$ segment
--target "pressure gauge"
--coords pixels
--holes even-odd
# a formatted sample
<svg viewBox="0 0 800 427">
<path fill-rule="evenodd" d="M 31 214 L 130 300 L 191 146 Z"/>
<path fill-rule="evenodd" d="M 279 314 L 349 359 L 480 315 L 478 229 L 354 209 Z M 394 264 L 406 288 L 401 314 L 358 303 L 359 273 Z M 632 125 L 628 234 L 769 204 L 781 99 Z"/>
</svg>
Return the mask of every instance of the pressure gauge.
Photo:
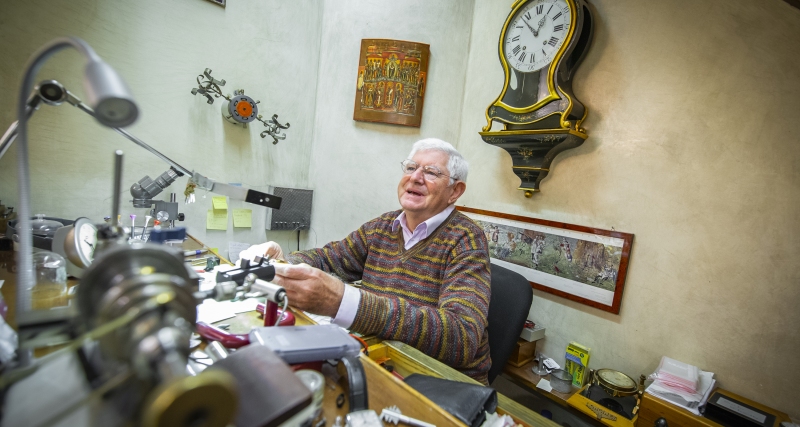
<svg viewBox="0 0 800 427">
<path fill-rule="evenodd" d="M 87 218 L 77 218 L 70 231 L 68 231 L 64 243 L 64 249 L 68 259 L 74 264 L 81 268 L 88 268 L 93 260 L 94 252 L 97 242 L 97 227 Z"/>
</svg>

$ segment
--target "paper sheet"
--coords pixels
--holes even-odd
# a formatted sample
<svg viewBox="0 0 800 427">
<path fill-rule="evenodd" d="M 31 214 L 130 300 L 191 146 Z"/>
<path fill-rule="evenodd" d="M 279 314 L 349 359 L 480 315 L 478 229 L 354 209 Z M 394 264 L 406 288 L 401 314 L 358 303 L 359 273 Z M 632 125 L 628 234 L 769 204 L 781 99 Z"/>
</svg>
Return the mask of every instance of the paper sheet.
<svg viewBox="0 0 800 427">
<path fill-rule="evenodd" d="M 241 228 L 252 228 L 252 209 L 233 209 L 233 226 Z"/>
<path fill-rule="evenodd" d="M 236 313 L 242 313 L 246 312 L 255 311 L 259 302 L 259 300 L 255 298 L 250 298 L 245 300 L 233 302 L 230 302 L 232 309 Z"/>
<path fill-rule="evenodd" d="M 248 243 L 229 241 L 228 246 L 228 260 L 232 262 L 232 263 L 236 263 L 240 258 L 240 253 L 248 249 L 251 245 Z"/>
<path fill-rule="evenodd" d="M 206 228 L 209 230 L 227 230 L 227 210 L 212 210 L 207 210 L 207 221 Z"/>
<path fill-rule="evenodd" d="M 549 381 L 543 378 L 542 377 L 538 383 L 537 383 L 536 387 L 543 390 L 548 392 L 552 391 L 552 388 Z"/>
<path fill-rule="evenodd" d="M 227 196 L 214 196 L 213 195 L 212 200 L 213 209 L 218 210 L 227 210 L 228 208 L 226 197 Z"/>
<path fill-rule="evenodd" d="M 211 324 L 229 318 L 235 317 L 235 313 L 230 304 L 221 303 L 210 299 L 207 299 L 201 304 L 197 306 L 197 322 L 202 321 Z"/>
</svg>

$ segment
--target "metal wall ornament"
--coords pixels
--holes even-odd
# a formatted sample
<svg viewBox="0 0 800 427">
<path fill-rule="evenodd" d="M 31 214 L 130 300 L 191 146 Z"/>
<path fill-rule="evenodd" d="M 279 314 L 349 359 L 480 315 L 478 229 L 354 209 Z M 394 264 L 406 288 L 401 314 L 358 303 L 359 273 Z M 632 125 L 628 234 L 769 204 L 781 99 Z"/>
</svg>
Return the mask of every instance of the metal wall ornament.
<svg viewBox="0 0 800 427">
<path fill-rule="evenodd" d="M 480 133 L 485 142 L 505 149 L 512 157 L 513 171 L 522 181 L 520 188 L 529 199 L 538 190 L 541 182 L 549 173 L 551 162 L 561 152 L 581 145 L 587 137 L 585 129 L 581 126 L 588 113 L 587 108 L 572 94 L 572 76 L 588 50 L 592 39 L 593 20 L 588 3 L 584 0 L 516 0 L 502 28 L 499 41 L 499 58 L 505 74 L 505 81 L 500 95 L 486 110 L 487 123 Z M 491 131 L 493 122 L 503 123 L 503 130 Z"/>
<path fill-rule="evenodd" d="M 362 39 L 360 50 L 353 120 L 420 127 L 427 79 L 427 74 L 430 46 L 426 44 L 406 41 L 381 39 Z"/>
<path fill-rule="evenodd" d="M 278 121 L 278 115 L 274 114 L 270 119 L 264 119 L 259 113 L 258 105 L 260 102 L 244 94 L 244 89 L 234 90 L 233 95 L 226 95 L 220 88 L 226 84 L 225 79 L 219 80 L 211 76 L 212 70 L 207 67 L 202 74 L 197 76 L 197 87 L 190 90 L 193 95 L 203 95 L 206 99 L 208 104 L 214 104 L 214 98 L 221 97 L 229 101 L 221 106 L 222 117 L 230 123 L 247 128 L 247 124 L 256 121 L 261 122 L 267 129 L 260 133 L 261 139 L 269 135 L 273 138 L 273 144 L 277 144 L 279 140 L 284 140 L 287 136 L 280 131 L 290 128 L 290 123 L 282 124 Z"/>
</svg>

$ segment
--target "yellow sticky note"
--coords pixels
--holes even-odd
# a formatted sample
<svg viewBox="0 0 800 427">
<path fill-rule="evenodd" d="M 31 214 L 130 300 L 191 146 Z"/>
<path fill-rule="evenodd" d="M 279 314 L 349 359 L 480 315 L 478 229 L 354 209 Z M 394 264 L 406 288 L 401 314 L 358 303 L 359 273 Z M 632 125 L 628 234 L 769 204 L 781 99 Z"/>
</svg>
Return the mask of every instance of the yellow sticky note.
<svg viewBox="0 0 800 427">
<path fill-rule="evenodd" d="M 214 196 L 213 198 L 212 196 L 213 209 L 218 210 L 227 210 L 228 208 L 227 202 L 226 200 L 226 196 Z"/>
<path fill-rule="evenodd" d="M 227 230 L 227 210 L 207 210 L 207 224 L 206 228 L 210 230 Z"/>
<path fill-rule="evenodd" d="M 233 209 L 233 227 L 252 228 L 252 209 Z"/>
</svg>

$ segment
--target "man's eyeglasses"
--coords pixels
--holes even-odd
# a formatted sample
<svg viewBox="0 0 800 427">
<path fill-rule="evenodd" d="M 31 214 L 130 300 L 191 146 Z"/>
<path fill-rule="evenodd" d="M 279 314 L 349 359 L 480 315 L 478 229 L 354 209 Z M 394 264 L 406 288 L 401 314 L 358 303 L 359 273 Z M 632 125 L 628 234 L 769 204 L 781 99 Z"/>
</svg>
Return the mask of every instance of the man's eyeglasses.
<svg viewBox="0 0 800 427">
<path fill-rule="evenodd" d="M 433 182 L 438 178 L 442 176 L 456 180 L 458 179 L 442 172 L 438 167 L 434 166 L 421 166 L 413 160 L 408 159 L 401 162 L 401 166 L 402 170 L 405 175 L 410 175 L 414 173 L 418 168 L 422 168 L 423 175 L 426 181 Z"/>
</svg>

